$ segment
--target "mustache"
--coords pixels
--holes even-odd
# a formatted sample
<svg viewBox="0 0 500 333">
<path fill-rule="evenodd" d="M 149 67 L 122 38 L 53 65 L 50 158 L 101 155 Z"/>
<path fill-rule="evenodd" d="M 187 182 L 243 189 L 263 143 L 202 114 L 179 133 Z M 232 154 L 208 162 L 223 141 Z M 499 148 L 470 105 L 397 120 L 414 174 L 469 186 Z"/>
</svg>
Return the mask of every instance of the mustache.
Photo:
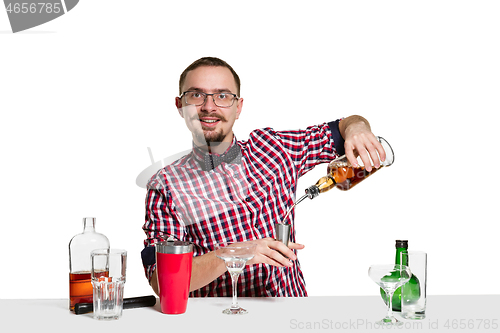
<svg viewBox="0 0 500 333">
<path fill-rule="evenodd" d="M 222 115 L 217 114 L 203 113 L 199 113 L 197 114 L 192 116 L 191 119 L 192 120 L 199 120 L 200 118 L 207 117 L 216 118 L 222 121 L 226 121 L 226 118 Z"/>
</svg>

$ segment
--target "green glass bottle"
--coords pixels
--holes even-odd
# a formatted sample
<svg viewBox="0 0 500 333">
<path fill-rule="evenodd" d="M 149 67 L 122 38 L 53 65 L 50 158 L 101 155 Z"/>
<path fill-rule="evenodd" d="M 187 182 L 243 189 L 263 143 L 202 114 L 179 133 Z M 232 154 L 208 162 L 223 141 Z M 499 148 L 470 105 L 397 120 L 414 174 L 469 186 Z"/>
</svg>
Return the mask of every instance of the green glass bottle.
<svg viewBox="0 0 500 333">
<path fill-rule="evenodd" d="M 404 293 L 405 294 L 401 295 L 401 287 L 398 288 L 394 293 L 392 301 L 392 305 L 393 311 L 401 312 L 401 297 L 406 300 L 410 301 L 413 300 L 417 300 L 420 296 L 420 287 L 418 277 L 412 274 L 411 279 L 407 283 L 404 289 Z M 408 253 L 408 240 L 396 240 L 396 251 L 395 264 L 404 265 L 409 266 L 411 271 L 411 266 L 406 257 L 408 256 L 402 257 L 402 253 Z M 380 289 L 381 296 L 386 304 L 388 303 L 386 295 L 384 290 Z"/>
</svg>

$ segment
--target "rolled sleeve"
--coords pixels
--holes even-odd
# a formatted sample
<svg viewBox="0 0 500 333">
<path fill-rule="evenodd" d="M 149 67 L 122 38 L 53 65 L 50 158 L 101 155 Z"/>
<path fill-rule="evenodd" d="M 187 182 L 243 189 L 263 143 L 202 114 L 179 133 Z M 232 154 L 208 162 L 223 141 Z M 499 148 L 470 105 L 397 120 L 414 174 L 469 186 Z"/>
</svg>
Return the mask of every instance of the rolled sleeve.
<svg viewBox="0 0 500 333">
<path fill-rule="evenodd" d="M 339 120 L 329 123 L 324 123 L 320 125 L 310 126 L 303 130 L 273 132 L 278 137 L 284 148 L 288 153 L 294 162 L 298 171 L 299 177 L 303 175 L 319 164 L 328 162 L 340 156 L 339 148 L 343 152 L 343 146 L 344 142 L 340 134 L 338 126 Z"/>
<path fill-rule="evenodd" d="M 337 154 L 341 156 L 345 154 L 345 149 L 344 144 L 345 142 L 340 132 L 339 128 L 339 124 L 341 120 L 340 119 L 332 122 L 329 122 L 328 125 L 330 129 L 335 149 L 337 153 Z"/>
</svg>

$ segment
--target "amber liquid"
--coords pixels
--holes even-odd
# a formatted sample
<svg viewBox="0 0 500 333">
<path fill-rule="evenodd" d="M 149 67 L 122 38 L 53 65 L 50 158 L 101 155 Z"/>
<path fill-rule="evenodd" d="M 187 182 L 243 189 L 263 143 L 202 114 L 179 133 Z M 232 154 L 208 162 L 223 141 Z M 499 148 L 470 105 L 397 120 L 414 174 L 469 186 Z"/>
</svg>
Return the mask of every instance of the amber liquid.
<svg viewBox="0 0 500 333">
<path fill-rule="evenodd" d="M 76 303 L 93 303 L 93 289 L 91 281 L 91 272 L 77 272 L 75 273 L 70 273 L 69 277 L 70 279 L 70 310 L 73 311 Z M 98 277 L 109 277 L 109 271 L 104 271 L 95 275 Z"/>
<path fill-rule="evenodd" d="M 374 173 L 381 168 L 372 168 L 371 172 L 367 172 L 362 166 L 355 168 L 345 162 L 337 161 L 332 161 L 328 166 L 327 175 L 318 180 L 315 185 L 319 190 L 320 194 L 326 192 L 335 187 L 341 190 L 346 191 L 350 189 Z M 284 218 L 280 223 L 285 224 L 287 218 L 295 206 L 303 200 L 308 195 L 306 194 L 293 204 L 289 209 Z"/>
<path fill-rule="evenodd" d="M 328 175 L 320 179 L 315 185 L 319 188 L 320 194 L 328 191 L 334 187 L 344 191 L 348 190 L 352 188 L 368 177 L 375 173 L 375 172 L 381 168 L 372 168 L 372 172 L 367 172 L 362 166 L 355 168 L 345 163 L 339 162 L 341 163 L 330 163 L 328 167 Z"/>
</svg>

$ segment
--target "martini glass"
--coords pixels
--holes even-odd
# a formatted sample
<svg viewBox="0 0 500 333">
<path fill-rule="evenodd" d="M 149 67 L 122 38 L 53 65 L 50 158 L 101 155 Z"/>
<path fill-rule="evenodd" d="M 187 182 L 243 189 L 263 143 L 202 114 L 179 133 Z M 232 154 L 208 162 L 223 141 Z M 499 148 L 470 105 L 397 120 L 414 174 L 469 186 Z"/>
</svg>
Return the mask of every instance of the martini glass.
<svg viewBox="0 0 500 333">
<path fill-rule="evenodd" d="M 222 311 L 224 314 L 235 315 L 247 314 L 249 312 L 239 306 L 237 300 L 237 281 L 245 266 L 247 261 L 253 258 L 255 254 L 256 244 L 249 244 L 240 243 L 236 244 L 216 244 L 216 248 L 215 252 L 217 257 L 224 260 L 227 269 L 231 276 L 232 282 L 232 306 Z"/>
<path fill-rule="evenodd" d="M 368 273 L 371 279 L 385 291 L 387 299 L 389 300 L 387 313 L 386 317 L 376 323 L 383 325 L 389 326 L 392 325 L 398 326 L 404 324 L 395 318 L 392 313 L 392 298 L 395 290 L 410 280 L 412 274 L 408 266 L 403 265 L 388 264 L 386 265 L 374 265 L 370 266 Z"/>
</svg>

